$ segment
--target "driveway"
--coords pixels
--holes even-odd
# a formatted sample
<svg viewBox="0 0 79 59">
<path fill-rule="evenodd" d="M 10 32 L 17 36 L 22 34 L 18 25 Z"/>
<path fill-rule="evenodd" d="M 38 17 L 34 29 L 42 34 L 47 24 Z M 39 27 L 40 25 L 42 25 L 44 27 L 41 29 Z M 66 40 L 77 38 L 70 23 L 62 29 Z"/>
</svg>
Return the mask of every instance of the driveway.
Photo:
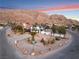
<svg viewBox="0 0 79 59">
<path fill-rule="evenodd" d="M 8 42 L 7 38 L 6 40 L 6 34 L 5 36 L 6 30 L 6 28 L 3 29 L 1 29 L 0 32 L 0 59 L 79 59 L 79 35 L 77 33 L 70 31 L 68 32 L 70 33 L 72 37 L 72 41 L 70 45 L 69 45 L 65 48 L 58 52 L 57 52 L 54 54 L 49 55 L 45 57 L 42 57 L 42 56 L 38 58 L 39 57 L 31 58 L 33 57 L 28 58 L 27 56 L 27 58 L 23 58 L 22 55 L 18 55 L 20 54 L 16 51 L 17 50 L 10 46 L 10 44 Z"/>
</svg>

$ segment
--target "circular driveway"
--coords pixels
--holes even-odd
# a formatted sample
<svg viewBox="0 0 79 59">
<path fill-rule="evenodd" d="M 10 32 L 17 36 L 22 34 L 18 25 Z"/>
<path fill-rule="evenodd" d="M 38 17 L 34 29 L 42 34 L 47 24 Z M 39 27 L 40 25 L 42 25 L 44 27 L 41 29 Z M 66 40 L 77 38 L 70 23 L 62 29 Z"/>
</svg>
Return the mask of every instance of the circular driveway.
<svg viewBox="0 0 79 59">
<path fill-rule="evenodd" d="M 71 44 L 70 44 L 65 48 L 60 51 L 53 54 L 49 55 L 45 57 L 42 57 L 42 56 L 38 58 L 39 59 L 79 59 L 79 34 L 76 33 L 71 31 L 67 31 L 71 34 L 72 38 L 72 40 Z M 26 57 L 28 58 L 22 58 L 24 57 L 17 55 L 19 54 L 15 52 L 18 52 L 13 48 L 11 47 L 6 38 L 6 34 L 5 36 L 6 32 L 6 28 L 2 29 L 0 31 L 0 59 L 33 59 L 31 56 L 30 58 Z M 36 56 L 34 59 L 37 59 L 37 58 Z"/>
</svg>

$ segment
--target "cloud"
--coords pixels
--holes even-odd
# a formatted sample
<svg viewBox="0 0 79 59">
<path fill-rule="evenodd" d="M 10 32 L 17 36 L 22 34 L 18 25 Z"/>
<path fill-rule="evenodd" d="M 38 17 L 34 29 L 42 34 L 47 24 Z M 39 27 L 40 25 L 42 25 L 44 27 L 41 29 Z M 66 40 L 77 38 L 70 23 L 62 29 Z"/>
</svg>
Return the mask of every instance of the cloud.
<svg viewBox="0 0 79 59">
<path fill-rule="evenodd" d="M 35 10 L 33 10 L 39 12 L 43 12 L 56 11 L 63 11 L 67 10 L 65 11 L 69 10 L 67 11 L 72 10 L 79 10 L 79 4 L 76 4 L 72 5 L 64 5 L 55 7 L 51 7 L 43 9 Z"/>
</svg>

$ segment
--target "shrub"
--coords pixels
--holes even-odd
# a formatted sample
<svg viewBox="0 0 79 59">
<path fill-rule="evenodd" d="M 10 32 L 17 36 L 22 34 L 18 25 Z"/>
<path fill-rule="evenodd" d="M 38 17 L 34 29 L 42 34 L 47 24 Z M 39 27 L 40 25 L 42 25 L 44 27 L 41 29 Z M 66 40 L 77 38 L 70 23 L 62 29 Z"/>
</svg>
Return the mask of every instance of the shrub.
<svg viewBox="0 0 79 59">
<path fill-rule="evenodd" d="M 29 42 L 27 43 L 32 43 L 32 40 L 30 39 L 26 40 Z"/>
<path fill-rule="evenodd" d="M 56 37 L 55 40 L 59 41 L 60 39 L 60 37 Z"/>
<path fill-rule="evenodd" d="M 48 41 L 45 41 L 43 38 L 40 42 L 44 44 L 42 45 L 47 45 L 48 43 Z"/>
<path fill-rule="evenodd" d="M 55 43 L 55 39 L 52 39 L 51 42 L 51 44 Z"/>
<path fill-rule="evenodd" d="M 55 39 L 50 39 L 47 41 L 46 42 L 43 38 L 40 42 L 44 44 L 43 45 L 53 44 L 55 41 Z"/>
<path fill-rule="evenodd" d="M 54 37 L 53 39 L 49 39 L 48 42 L 48 44 L 53 44 L 55 41 Z"/>
<path fill-rule="evenodd" d="M 40 42 L 44 42 L 44 41 L 43 37 Z"/>
</svg>

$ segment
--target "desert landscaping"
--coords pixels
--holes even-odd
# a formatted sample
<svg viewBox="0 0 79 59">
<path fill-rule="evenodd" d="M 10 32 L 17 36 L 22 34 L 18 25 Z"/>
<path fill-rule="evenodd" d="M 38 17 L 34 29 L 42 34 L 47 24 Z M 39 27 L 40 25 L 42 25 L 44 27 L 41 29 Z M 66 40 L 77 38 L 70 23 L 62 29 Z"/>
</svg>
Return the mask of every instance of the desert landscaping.
<svg viewBox="0 0 79 59">
<path fill-rule="evenodd" d="M 31 27 L 27 32 L 26 30 L 28 29 L 24 29 L 24 30 L 22 29 L 26 27 L 23 27 L 23 28 L 19 26 L 18 27 L 11 25 L 15 28 L 9 28 L 6 32 L 7 37 L 8 35 L 8 39 L 12 46 L 16 48 L 16 50 L 17 50 L 22 54 L 25 56 L 31 55 L 32 56 L 39 56 L 47 54 L 49 52 L 54 51 L 69 44 L 71 42 L 70 37 L 70 36 L 66 31 L 65 27 L 63 26 L 57 26 L 53 24 L 54 25 L 50 28 L 45 26 L 48 26 L 46 25 L 43 27 L 47 27 L 45 28 L 40 29 L 42 26 L 42 24 L 40 28 L 38 27 L 34 27 L 36 26 Z"/>
<path fill-rule="evenodd" d="M 0 9 L 0 15 L 4 15 L 5 16 L 1 16 L 0 19 L 2 19 L 0 26 L 6 27 L 7 25 L 8 29 L 6 31 L 6 36 L 8 40 L 8 41 L 12 47 L 14 47 L 17 51 L 24 56 L 40 56 L 45 55 L 51 52 L 56 52 L 54 51 L 61 49 L 59 48 L 64 48 L 66 46 L 71 43 L 71 39 L 70 39 L 71 37 L 67 31 L 68 29 L 79 31 L 79 22 L 74 20 L 70 20 L 65 17 L 66 16 L 60 15 L 50 15 L 50 16 L 46 14 L 37 12 L 21 10 L 17 10 L 14 12 L 13 10 L 9 10 L 5 9 L 5 10 Z M 11 15 L 12 14 L 14 15 Z"/>
<path fill-rule="evenodd" d="M 79 59 L 79 0 L 0 0 L 0 59 Z"/>
</svg>

